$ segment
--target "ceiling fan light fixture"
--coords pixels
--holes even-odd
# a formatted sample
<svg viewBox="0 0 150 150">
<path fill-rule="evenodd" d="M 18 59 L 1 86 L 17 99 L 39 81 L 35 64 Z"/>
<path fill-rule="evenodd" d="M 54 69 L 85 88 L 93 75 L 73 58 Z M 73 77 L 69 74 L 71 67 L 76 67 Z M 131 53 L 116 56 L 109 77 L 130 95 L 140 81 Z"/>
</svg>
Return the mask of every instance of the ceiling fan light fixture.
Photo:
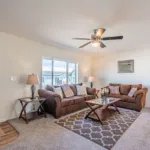
<svg viewBox="0 0 150 150">
<path fill-rule="evenodd" d="M 100 45 L 100 42 L 98 41 L 93 41 L 91 42 L 92 46 L 97 47 L 101 46 Z"/>
<path fill-rule="evenodd" d="M 100 38 L 105 31 L 105 29 L 103 28 L 97 28 L 99 29 L 95 29 L 94 32 L 96 37 L 99 38 Z"/>
<path fill-rule="evenodd" d="M 91 38 L 74 38 L 72 39 L 79 40 L 85 40 L 90 41 L 80 46 L 79 48 L 82 48 L 90 44 L 94 47 L 98 47 L 105 48 L 106 47 L 104 43 L 103 42 L 103 41 L 108 40 L 118 40 L 123 39 L 123 36 L 118 36 L 108 37 L 104 37 L 103 36 L 102 37 L 103 33 L 107 30 L 103 28 L 100 28 L 92 30 L 94 31 L 94 34 L 91 35 Z"/>
</svg>

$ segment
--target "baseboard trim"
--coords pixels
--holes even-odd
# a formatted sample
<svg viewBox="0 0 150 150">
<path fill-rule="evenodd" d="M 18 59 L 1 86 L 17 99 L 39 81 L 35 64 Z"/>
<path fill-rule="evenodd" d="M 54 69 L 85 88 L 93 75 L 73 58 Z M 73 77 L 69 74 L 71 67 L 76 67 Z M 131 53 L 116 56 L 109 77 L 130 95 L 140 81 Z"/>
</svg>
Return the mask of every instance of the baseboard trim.
<svg viewBox="0 0 150 150">
<path fill-rule="evenodd" d="M 6 119 L 0 119 L 0 123 L 3 122 L 7 121 L 9 119 L 4 118 Z"/>
</svg>

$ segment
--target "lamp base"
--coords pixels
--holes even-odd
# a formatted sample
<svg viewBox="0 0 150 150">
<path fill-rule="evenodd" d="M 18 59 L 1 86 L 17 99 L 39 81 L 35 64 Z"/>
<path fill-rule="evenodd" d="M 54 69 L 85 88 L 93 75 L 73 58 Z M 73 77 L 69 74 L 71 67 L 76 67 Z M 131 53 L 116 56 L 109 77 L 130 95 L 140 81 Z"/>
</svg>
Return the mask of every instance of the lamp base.
<svg viewBox="0 0 150 150">
<path fill-rule="evenodd" d="M 93 87 L 93 82 L 90 82 L 91 86 L 92 89 Z"/>
<path fill-rule="evenodd" d="M 34 96 L 35 92 L 35 88 L 36 89 L 35 85 L 31 85 L 31 98 L 32 100 L 35 99 L 35 94 Z"/>
</svg>

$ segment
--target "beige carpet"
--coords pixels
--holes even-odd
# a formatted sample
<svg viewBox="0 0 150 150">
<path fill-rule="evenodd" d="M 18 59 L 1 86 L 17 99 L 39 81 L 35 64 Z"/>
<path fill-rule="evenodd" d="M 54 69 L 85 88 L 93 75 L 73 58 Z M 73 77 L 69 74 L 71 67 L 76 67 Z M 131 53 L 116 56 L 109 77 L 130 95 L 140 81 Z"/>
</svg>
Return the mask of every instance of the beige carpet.
<svg viewBox="0 0 150 150">
<path fill-rule="evenodd" d="M 20 135 L 18 139 L 14 142 L 2 147 L 0 147 L 0 150 L 84 150 L 82 149 L 91 150 L 106 150 L 106 149 L 85 138 L 54 123 L 55 120 L 51 116 L 47 118 L 43 118 L 30 122 L 28 125 L 23 122 L 25 121 L 21 121 L 17 119 L 10 121 L 15 128 L 19 131 Z M 113 150 L 149 150 L 150 148 L 150 117 L 150 110 L 146 109 L 142 112 L 142 113 L 137 119 L 129 128 L 124 134 L 118 141 L 112 149 Z"/>
</svg>

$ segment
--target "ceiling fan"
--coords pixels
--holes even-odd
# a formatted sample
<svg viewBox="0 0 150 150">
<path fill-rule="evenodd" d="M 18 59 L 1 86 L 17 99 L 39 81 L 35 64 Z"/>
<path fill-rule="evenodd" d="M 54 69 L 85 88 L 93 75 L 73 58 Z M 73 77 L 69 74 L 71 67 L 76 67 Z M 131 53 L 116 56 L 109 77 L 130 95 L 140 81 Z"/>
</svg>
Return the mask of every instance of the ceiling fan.
<svg viewBox="0 0 150 150">
<path fill-rule="evenodd" d="M 103 28 L 97 28 L 99 29 L 94 29 L 94 34 L 91 35 L 91 38 L 74 38 L 72 39 L 79 40 L 86 40 L 90 41 L 80 46 L 79 48 L 82 48 L 88 45 L 88 44 L 92 44 L 92 46 L 97 47 L 101 47 L 102 48 L 107 47 L 103 44 L 104 43 L 100 41 L 103 40 L 116 40 L 123 39 L 123 36 L 117 36 L 109 37 L 105 37 L 101 38 L 102 34 L 107 30 Z"/>
</svg>

